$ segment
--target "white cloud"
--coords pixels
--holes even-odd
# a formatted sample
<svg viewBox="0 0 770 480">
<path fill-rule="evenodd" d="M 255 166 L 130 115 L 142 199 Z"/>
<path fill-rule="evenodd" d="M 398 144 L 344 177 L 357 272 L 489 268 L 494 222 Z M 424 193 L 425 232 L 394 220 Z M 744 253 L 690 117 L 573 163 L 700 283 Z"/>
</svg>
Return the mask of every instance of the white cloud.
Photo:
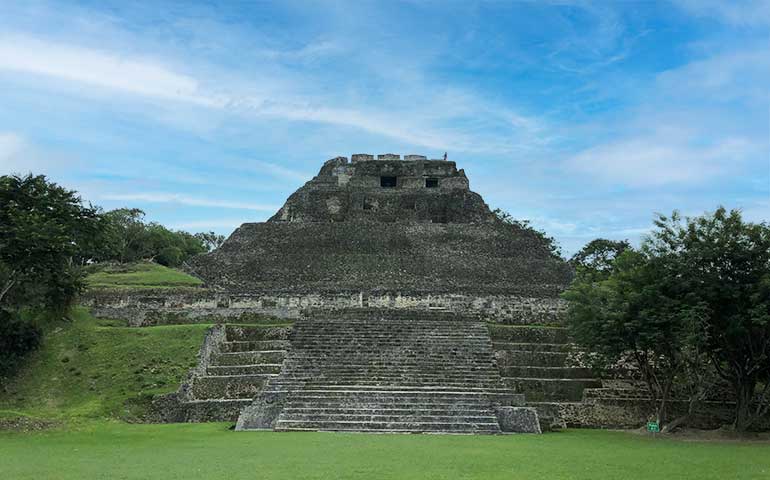
<svg viewBox="0 0 770 480">
<path fill-rule="evenodd" d="M 699 97 L 710 102 L 722 102 L 737 99 L 747 99 L 754 102 L 767 102 L 770 98 L 770 91 L 767 87 L 767 83 L 770 79 L 770 55 L 766 46 L 748 48 L 719 54 L 691 62 L 681 67 L 661 73 L 657 79 L 657 85 L 667 93 L 681 99 Z"/>
<path fill-rule="evenodd" d="M 283 178 L 288 180 L 303 181 L 303 182 L 311 179 L 313 175 L 311 175 L 270 162 L 249 159 L 247 161 L 250 166 L 256 167 L 261 172 L 266 172 L 270 175 L 279 178 Z"/>
<path fill-rule="evenodd" d="M 171 224 L 170 228 L 175 229 L 194 230 L 223 229 L 233 229 L 238 227 L 248 221 L 253 221 L 253 219 L 211 219 L 207 220 L 185 221 Z"/>
<path fill-rule="evenodd" d="M 740 166 L 741 161 L 754 151 L 754 147 L 747 139 L 735 138 L 722 139 L 711 145 L 703 146 L 685 139 L 669 138 L 662 136 L 649 135 L 629 138 L 596 146 L 588 149 L 571 158 L 564 163 L 571 171 L 581 173 L 607 182 L 637 187 L 654 186 L 669 184 L 693 184 L 702 182 L 726 173 Z"/>
<path fill-rule="evenodd" d="M 250 203 L 226 201 L 207 198 L 199 198 L 181 194 L 160 192 L 147 192 L 143 193 L 113 194 L 102 194 L 97 197 L 101 200 L 120 201 L 131 201 L 151 203 L 172 203 L 191 206 L 209 207 L 261 211 L 277 211 L 280 207 L 272 205 L 254 204 Z"/>
<path fill-rule="evenodd" d="M 725 23 L 738 26 L 756 26 L 770 24 L 770 2 L 766 0 L 672 0 L 674 4 L 685 10 L 692 15 L 715 18 Z"/>
<path fill-rule="evenodd" d="M 50 76 L 69 81 L 85 83 L 135 94 L 193 103 L 204 106 L 218 106 L 218 102 L 213 98 L 201 94 L 198 82 L 192 77 L 177 73 L 159 63 L 150 60 L 134 58 L 104 51 L 43 41 L 30 37 L 18 35 L 1 35 L 0 40 L 0 69 Z"/>
<path fill-rule="evenodd" d="M 0 70 L 39 75 L 65 82 L 73 82 L 132 95 L 183 103 L 236 115 L 267 117 L 355 128 L 410 144 L 440 150 L 479 152 L 508 151 L 540 147 L 546 138 L 538 120 L 488 102 L 469 92 L 447 88 L 437 89 L 420 82 L 406 86 L 409 96 L 397 85 L 389 86 L 387 99 L 357 101 L 352 108 L 345 99 L 334 98 L 328 91 L 315 89 L 315 79 L 279 70 L 271 80 L 251 82 L 233 77 L 232 72 L 213 74 L 211 68 L 203 68 L 204 74 L 185 74 L 161 61 L 112 51 L 50 41 L 24 35 L 0 34 Z M 304 58 L 337 49 L 333 43 L 325 42 L 293 53 Z M 403 102 L 404 108 L 395 108 L 387 103 L 390 97 Z M 189 113 L 184 113 L 179 123 L 189 122 Z"/>
<path fill-rule="evenodd" d="M 21 137 L 17 134 L 10 132 L 0 132 L 0 165 L 5 171 L 7 166 L 11 164 L 24 147 L 24 143 Z"/>
<path fill-rule="evenodd" d="M 30 144 L 24 136 L 15 132 L 0 132 L 0 174 L 25 174 L 29 173 L 50 175 L 58 173 L 66 168 L 71 168 L 77 165 L 79 161 L 56 152 L 41 151 L 34 145 Z"/>
</svg>

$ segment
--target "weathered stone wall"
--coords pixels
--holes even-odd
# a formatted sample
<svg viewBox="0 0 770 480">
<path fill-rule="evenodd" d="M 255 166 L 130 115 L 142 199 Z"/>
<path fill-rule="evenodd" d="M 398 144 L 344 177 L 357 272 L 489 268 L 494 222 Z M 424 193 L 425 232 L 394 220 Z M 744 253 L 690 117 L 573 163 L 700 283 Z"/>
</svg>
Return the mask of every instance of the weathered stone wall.
<svg viewBox="0 0 770 480">
<path fill-rule="evenodd" d="M 333 221 L 457 223 L 482 222 L 494 222 L 494 217 L 481 197 L 469 189 L 469 182 L 463 170 L 457 170 L 455 163 L 441 160 L 428 160 L 418 155 L 408 155 L 402 162 L 398 155 L 388 154 L 378 156 L 378 161 L 365 154 L 353 155 L 353 162 L 349 163 L 347 157 L 338 157 L 325 162 L 319 174 L 290 196 L 282 208 L 271 218 L 270 222 L 326 222 Z M 395 178 L 395 186 L 383 187 L 380 180 L 383 176 Z M 431 188 L 426 182 L 431 179 Z"/>
<path fill-rule="evenodd" d="M 607 400 L 596 403 L 577 402 L 547 403 L 535 403 L 529 404 L 537 408 L 539 415 L 557 418 L 564 422 L 564 426 L 582 428 L 640 428 L 653 418 L 653 410 L 648 400 L 643 399 L 627 400 Z M 721 401 L 713 401 L 700 404 L 686 425 L 693 428 L 712 429 L 731 424 L 734 418 L 734 403 Z M 681 401 L 674 401 L 669 404 L 671 418 L 685 414 L 688 407 L 687 402 Z M 764 431 L 770 429 L 770 416 L 759 421 L 753 428 L 759 431 Z"/>
<path fill-rule="evenodd" d="M 81 298 L 81 304 L 90 308 L 97 317 L 124 319 L 130 326 L 146 326 L 170 324 L 236 322 L 241 323 L 255 323 L 274 322 L 276 318 L 298 318 L 304 310 L 338 310 L 352 308 L 380 308 L 414 310 L 438 309 L 470 316 L 477 316 L 486 321 L 507 324 L 561 324 L 565 306 L 564 301 L 558 298 L 541 298 L 510 295 L 486 295 L 438 294 L 428 295 L 392 293 L 372 294 L 365 292 L 298 294 L 287 293 L 241 294 L 217 292 L 205 289 L 186 289 L 182 290 L 161 289 L 157 290 L 102 290 L 90 291 Z"/>
<path fill-rule="evenodd" d="M 557 297 L 571 280 L 572 271 L 568 264 L 552 254 L 541 238 L 535 232 L 515 226 L 500 223 L 486 224 L 363 223 L 359 222 L 293 223 L 269 222 L 246 224 L 237 229 L 220 248 L 209 254 L 197 256 L 190 261 L 189 271 L 204 280 L 208 286 L 232 292 L 292 292 L 303 293 L 326 292 L 401 292 L 405 294 L 428 294 L 439 293 L 515 295 L 525 297 Z"/>
</svg>

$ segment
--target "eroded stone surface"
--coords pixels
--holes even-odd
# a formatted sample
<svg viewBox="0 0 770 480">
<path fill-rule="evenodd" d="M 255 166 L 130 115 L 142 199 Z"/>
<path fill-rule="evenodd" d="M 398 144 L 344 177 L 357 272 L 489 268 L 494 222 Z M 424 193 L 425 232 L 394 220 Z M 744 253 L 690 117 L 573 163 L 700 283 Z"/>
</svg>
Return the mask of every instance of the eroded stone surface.
<svg viewBox="0 0 770 480">
<path fill-rule="evenodd" d="M 495 410 L 501 431 L 507 433 L 542 433 L 536 408 L 524 407 L 498 406 Z"/>
</svg>

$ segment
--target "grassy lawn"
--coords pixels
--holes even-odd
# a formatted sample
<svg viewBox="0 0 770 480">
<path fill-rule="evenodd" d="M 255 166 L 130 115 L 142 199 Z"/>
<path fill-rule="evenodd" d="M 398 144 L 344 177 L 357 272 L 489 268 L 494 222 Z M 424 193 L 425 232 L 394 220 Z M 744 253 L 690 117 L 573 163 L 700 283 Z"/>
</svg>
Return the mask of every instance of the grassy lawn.
<svg viewBox="0 0 770 480">
<path fill-rule="evenodd" d="M 153 263 L 143 262 L 134 264 L 98 266 L 98 270 L 90 274 L 86 279 L 88 286 L 94 288 L 163 288 L 196 287 L 202 284 L 200 280 L 181 271 Z"/>
<path fill-rule="evenodd" d="M 94 423 L 74 431 L 51 431 L 36 433 L 0 433 L 0 478 L 27 479 L 219 479 L 343 479 L 356 478 L 379 479 L 527 479 L 626 479 L 770 479 L 770 444 L 700 443 L 648 438 L 621 432 L 574 430 L 544 435 L 488 436 L 382 435 L 311 433 L 234 432 L 222 424 L 131 425 L 116 423 Z"/>
<path fill-rule="evenodd" d="M 43 346 L 32 354 L 19 374 L 0 390 L 0 415 L 16 412 L 41 418 L 68 421 L 85 418 L 102 418 L 106 417 L 131 419 L 141 414 L 152 394 L 174 391 L 196 361 L 196 356 L 208 325 L 190 325 L 131 328 L 119 326 L 117 322 L 94 319 L 85 309 L 79 308 L 73 312 L 72 323 L 62 323 L 45 333 Z"/>
</svg>

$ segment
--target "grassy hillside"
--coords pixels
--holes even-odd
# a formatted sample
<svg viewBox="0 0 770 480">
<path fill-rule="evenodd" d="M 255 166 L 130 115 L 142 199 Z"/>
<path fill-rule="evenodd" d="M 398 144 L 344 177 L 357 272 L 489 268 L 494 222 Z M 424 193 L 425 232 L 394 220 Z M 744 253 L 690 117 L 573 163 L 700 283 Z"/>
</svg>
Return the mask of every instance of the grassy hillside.
<svg viewBox="0 0 770 480">
<path fill-rule="evenodd" d="M 174 391 L 196 361 L 196 356 L 208 325 L 189 325 L 136 328 L 123 327 L 117 322 L 95 319 L 84 309 L 75 309 L 72 323 L 64 323 L 46 333 L 42 347 L 30 356 L 18 375 L 0 389 L 0 415 L 24 414 L 39 418 L 62 420 L 109 417 L 131 420 L 142 414 L 152 394 Z"/>
<path fill-rule="evenodd" d="M 627 480 L 672 479 L 685 480 L 770 479 L 770 443 L 687 442 L 652 438 L 626 433 L 595 430 L 572 430 L 546 435 L 469 436 L 459 435 L 384 435 L 328 433 L 231 432 L 222 424 L 127 425 L 113 422 L 87 425 L 78 429 L 25 434 L 0 433 L 0 478 L 27 479 L 55 478 L 63 480 L 89 478 L 134 479 L 295 479 L 387 479 L 582 480 L 622 479 Z"/>
<path fill-rule="evenodd" d="M 148 262 L 134 263 L 136 264 L 95 266 L 93 272 L 87 276 L 86 282 L 89 287 L 96 288 L 159 288 L 196 287 L 202 284 L 201 280 L 179 270 Z"/>
</svg>

